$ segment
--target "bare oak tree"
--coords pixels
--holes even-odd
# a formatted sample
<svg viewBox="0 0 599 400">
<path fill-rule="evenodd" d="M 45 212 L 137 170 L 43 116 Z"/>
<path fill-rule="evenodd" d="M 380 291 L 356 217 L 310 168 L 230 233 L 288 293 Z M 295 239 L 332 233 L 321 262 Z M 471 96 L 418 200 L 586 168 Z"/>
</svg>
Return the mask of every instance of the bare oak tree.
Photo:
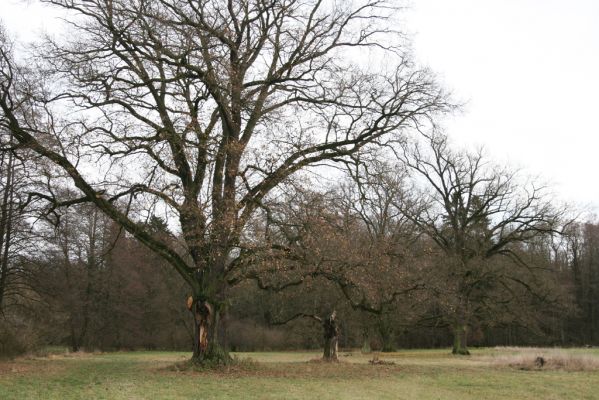
<svg viewBox="0 0 599 400">
<path fill-rule="evenodd" d="M 397 45 L 389 17 L 394 11 L 392 1 L 368 0 L 347 3 L 322 0 L 42 0 L 45 4 L 64 9 L 71 29 L 66 38 L 41 42 L 27 63 L 16 63 L 7 39 L 2 38 L 0 68 L 0 125 L 10 131 L 21 147 L 30 149 L 52 162 L 63 175 L 56 179 L 69 182 L 80 191 L 76 198 L 45 197 L 56 207 L 90 201 L 175 268 L 191 288 L 196 325 L 208 329 L 205 341 L 197 328 L 193 359 L 204 360 L 218 353 L 217 331 L 227 303 L 227 277 L 232 271 L 248 220 L 278 185 L 300 170 L 327 162 L 339 161 L 368 147 L 382 144 L 450 107 L 443 93 L 426 70 L 416 68 Z M 140 218 L 159 209 L 169 216 L 175 216 L 184 240 L 182 253 L 138 224 Z M 366 53 L 381 56 L 381 72 L 361 61 Z M 140 216 L 128 210 L 142 210 Z"/>
<path fill-rule="evenodd" d="M 441 305 L 444 320 L 453 328 L 454 336 L 453 354 L 468 354 L 466 341 L 469 325 L 476 314 L 488 307 L 508 303 L 516 293 L 512 285 L 522 286 L 527 290 L 534 291 L 534 267 L 518 255 L 521 248 L 543 236 L 558 233 L 565 211 L 553 206 L 551 197 L 545 187 L 522 181 L 516 173 L 504 168 L 498 168 L 487 161 L 482 153 L 457 152 L 449 147 L 446 136 L 435 134 L 426 138 L 424 147 L 417 145 L 405 145 L 401 159 L 425 188 L 417 196 L 421 200 L 399 204 L 403 211 L 432 241 L 443 256 L 438 270 L 433 271 L 434 278 L 427 285 L 435 291 Z M 502 256 L 529 272 L 530 280 L 508 267 L 510 263 L 491 262 Z M 497 289 L 501 289 L 502 298 L 493 298 Z"/>
<path fill-rule="evenodd" d="M 402 215 L 394 204 L 401 189 L 401 177 L 382 174 L 370 175 L 370 180 L 356 190 L 355 180 L 348 179 L 328 193 L 322 193 L 296 188 L 290 195 L 282 197 L 277 204 L 270 203 L 265 206 L 267 224 L 263 230 L 265 248 L 270 248 L 272 252 L 253 252 L 254 259 L 241 268 L 240 278 L 250 277 L 256 281 L 258 288 L 278 293 L 287 289 L 328 283 L 330 288 L 339 293 L 346 308 L 372 315 L 377 320 L 386 350 L 391 348 L 392 334 L 390 327 L 384 325 L 396 308 L 398 302 L 408 302 L 418 290 L 422 289 L 422 283 L 418 281 L 419 275 L 411 271 L 417 264 L 411 248 L 417 240 L 417 230 L 409 220 Z M 299 318 L 309 318 L 323 323 L 325 343 L 324 360 L 337 360 L 331 346 L 336 343 L 326 322 L 336 320 L 329 317 L 336 306 L 315 310 L 296 301 L 297 307 L 286 307 L 288 316 L 279 316 L 270 323 L 284 324 Z M 315 293 L 314 304 L 323 302 Z M 261 237 L 256 229 L 256 238 Z"/>
<path fill-rule="evenodd" d="M 36 246 L 35 234 L 31 230 L 30 222 L 35 215 L 33 204 L 29 202 L 28 192 L 34 189 L 34 179 L 38 178 L 35 171 L 31 169 L 32 163 L 24 159 L 24 154 L 17 154 L 11 149 L 15 144 L 8 132 L 0 130 L 0 136 L 5 145 L 0 146 L 0 316 L 5 316 L 5 312 L 18 304 L 24 299 L 30 297 L 31 288 L 28 282 L 29 271 L 24 266 L 24 255 L 32 252 Z"/>
</svg>

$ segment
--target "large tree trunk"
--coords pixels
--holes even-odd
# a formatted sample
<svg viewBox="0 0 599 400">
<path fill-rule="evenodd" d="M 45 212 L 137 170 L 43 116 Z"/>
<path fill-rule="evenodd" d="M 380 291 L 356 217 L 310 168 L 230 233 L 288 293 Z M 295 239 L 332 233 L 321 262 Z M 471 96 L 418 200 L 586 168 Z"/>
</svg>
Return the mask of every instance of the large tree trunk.
<svg viewBox="0 0 599 400">
<path fill-rule="evenodd" d="M 389 321 L 380 320 L 378 325 L 378 329 L 382 342 L 382 349 L 380 349 L 384 352 L 392 352 L 396 351 L 395 342 L 395 337 L 394 330 Z"/>
<path fill-rule="evenodd" d="M 323 360 L 329 362 L 334 362 L 338 361 L 338 341 L 339 331 L 336 320 L 336 312 L 333 312 L 330 316 L 323 321 L 324 335 L 324 349 Z"/>
<path fill-rule="evenodd" d="M 219 335 L 220 325 L 223 315 L 223 310 L 206 301 L 200 300 L 194 301 L 191 296 L 188 300 L 188 307 L 193 314 L 194 320 L 194 337 L 192 361 L 199 364 L 209 364 L 213 365 L 224 364 L 228 364 L 231 360 L 227 350 L 221 343 L 225 335 Z"/>
<path fill-rule="evenodd" d="M 72 323 L 71 322 L 71 327 L 70 331 L 71 331 L 70 339 L 70 343 L 71 351 L 75 353 L 80 351 L 80 344 L 77 339 L 77 334 L 76 336 L 75 330 Z"/>
<path fill-rule="evenodd" d="M 363 342 L 361 350 L 362 353 L 369 353 L 372 351 L 370 343 L 371 338 L 370 337 L 370 333 L 369 329 L 365 328 L 364 330 L 363 328 L 362 339 L 363 337 L 362 342 Z"/>
<path fill-rule="evenodd" d="M 467 347 L 467 325 L 463 323 L 456 323 L 454 326 L 454 341 L 453 345 L 452 354 L 461 355 L 471 355 Z"/>
</svg>

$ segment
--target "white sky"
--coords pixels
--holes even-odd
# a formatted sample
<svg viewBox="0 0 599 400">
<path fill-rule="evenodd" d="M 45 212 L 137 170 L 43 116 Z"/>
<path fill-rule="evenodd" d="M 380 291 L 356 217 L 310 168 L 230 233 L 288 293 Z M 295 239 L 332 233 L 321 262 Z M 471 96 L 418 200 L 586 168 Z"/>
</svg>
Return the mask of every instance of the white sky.
<svg viewBox="0 0 599 400">
<path fill-rule="evenodd" d="M 413 39 L 414 52 L 418 60 L 432 68 L 460 101 L 466 102 L 464 112 L 445 121 L 446 130 L 455 143 L 464 146 L 484 146 L 495 159 L 523 169 L 553 184 L 556 192 L 566 200 L 599 209 L 599 128 L 596 120 L 599 114 L 599 0 L 412 0 L 403 18 Z M 12 34 L 22 41 L 33 40 L 41 30 L 58 30 L 57 14 L 41 7 L 34 1 L 0 0 L 0 17 Z"/>
<path fill-rule="evenodd" d="M 556 192 L 566 200 L 599 207 L 599 128 L 596 120 L 599 115 L 599 0 L 411 0 L 411 9 L 404 18 L 413 36 L 413 46 L 418 59 L 431 67 L 458 98 L 467 102 L 464 113 L 446 121 L 446 130 L 455 142 L 467 146 L 483 146 L 496 159 L 524 169 L 555 185 Z"/>
</svg>

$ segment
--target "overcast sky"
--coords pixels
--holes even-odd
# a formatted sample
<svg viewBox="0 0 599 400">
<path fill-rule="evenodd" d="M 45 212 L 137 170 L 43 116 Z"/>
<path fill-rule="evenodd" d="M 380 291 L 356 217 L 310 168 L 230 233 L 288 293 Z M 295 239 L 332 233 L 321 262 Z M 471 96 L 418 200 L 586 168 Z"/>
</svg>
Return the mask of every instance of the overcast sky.
<svg viewBox="0 0 599 400">
<path fill-rule="evenodd" d="M 556 192 L 566 200 L 599 208 L 599 126 L 599 0 L 412 0 L 403 18 L 412 37 L 416 58 L 437 72 L 442 82 L 466 105 L 462 114 L 453 117 L 445 122 L 446 130 L 454 142 L 461 146 L 484 146 L 497 161 L 509 163 L 541 177 L 555 186 Z M 33 1 L 0 0 L 0 16 L 12 34 L 24 41 L 33 39 L 41 29 L 57 30 L 60 25 L 56 20 L 57 14 L 43 9 Z"/>
<path fill-rule="evenodd" d="M 555 185 L 556 191 L 567 200 L 599 206 L 599 109 L 599 0 L 572 0 L 566 1 L 538 0 L 413 0 L 405 19 L 413 36 L 414 49 L 418 58 L 438 73 L 444 83 L 461 99 L 467 102 L 464 113 L 446 122 L 447 131 L 455 142 L 465 145 L 482 145 L 497 159 L 540 175 Z"/>
</svg>

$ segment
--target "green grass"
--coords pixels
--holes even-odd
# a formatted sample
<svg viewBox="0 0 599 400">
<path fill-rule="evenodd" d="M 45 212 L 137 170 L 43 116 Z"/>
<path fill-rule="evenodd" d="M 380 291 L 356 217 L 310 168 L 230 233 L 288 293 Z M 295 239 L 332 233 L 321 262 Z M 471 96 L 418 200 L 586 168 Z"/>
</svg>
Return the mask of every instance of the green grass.
<svg viewBox="0 0 599 400">
<path fill-rule="evenodd" d="M 193 371 L 177 371 L 173 366 L 189 357 L 189 353 L 161 352 L 136 352 L 72 355 L 52 355 L 0 363 L 0 399 L 267 399 L 536 399 L 599 399 L 599 371 L 570 372 L 562 371 L 524 371 L 493 364 L 492 359 L 496 353 L 518 353 L 516 349 L 486 349 L 473 351 L 473 357 L 452 357 L 447 350 L 411 350 L 379 355 L 380 359 L 395 361 L 394 365 L 371 365 L 367 362 L 373 355 L 363 355 L 359 352 L 342 353 L 342 363 L 330 364 L 309 361 L 319 358 L 320 354 L 315 352 L 237 353 L 236 357 L 253 359 L 255 363 L 247 363 L 228 371 L 199 372 Z M 574 353 L 599 357 L 597 349 L 574 349 Z"/>
</svg>

